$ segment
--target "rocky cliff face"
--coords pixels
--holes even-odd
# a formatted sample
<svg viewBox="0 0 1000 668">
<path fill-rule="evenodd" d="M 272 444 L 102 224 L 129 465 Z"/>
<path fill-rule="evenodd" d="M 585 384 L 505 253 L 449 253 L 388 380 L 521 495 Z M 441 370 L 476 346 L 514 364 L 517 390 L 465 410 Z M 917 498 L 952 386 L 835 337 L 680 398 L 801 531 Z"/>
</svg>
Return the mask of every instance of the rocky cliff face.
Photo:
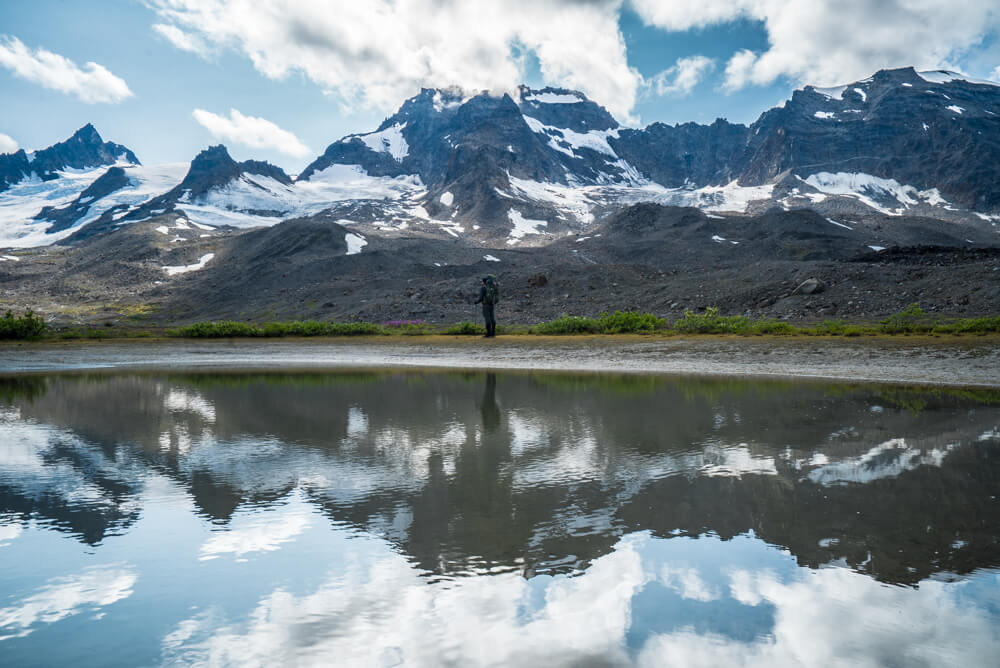
<svg viewBox="0 0 1000 668">
<path fill-rule="evenodd" d="M 1000 190 L 997 186 L 1000 169 L 995 156 L 1000 155 L 1000 85 L 970 82 L 946 72 L 917 73 L 911 68 L 881 71 L 869 79 L 833 89 L 806 88 L 795 92 L 785 106 L 767 111 L 751 126 L 740 176 L 741 182 L 755 184 L 769 181 L 789 169 L 803 176 L 823 172 L 864 173 L 924 189 L 937 188 L 945 198 L 964 206 L 990 211 L 1000 207 Z"/>
</svg>

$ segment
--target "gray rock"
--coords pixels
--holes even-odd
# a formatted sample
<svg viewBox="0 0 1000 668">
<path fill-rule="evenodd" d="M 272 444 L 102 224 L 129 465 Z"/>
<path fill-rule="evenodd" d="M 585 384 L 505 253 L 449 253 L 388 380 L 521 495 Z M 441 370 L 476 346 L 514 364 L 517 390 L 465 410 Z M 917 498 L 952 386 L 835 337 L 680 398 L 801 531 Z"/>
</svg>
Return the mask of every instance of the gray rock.
<svg viewBox="0 0 1000 668">
<path fill-rule="evenodd" d="M 792 294 L 807 295 L 815 294 L 823 292 L 825 289 L 825 284 L 817 278 L 809 278 L 796 287 Z"/>
</svg>

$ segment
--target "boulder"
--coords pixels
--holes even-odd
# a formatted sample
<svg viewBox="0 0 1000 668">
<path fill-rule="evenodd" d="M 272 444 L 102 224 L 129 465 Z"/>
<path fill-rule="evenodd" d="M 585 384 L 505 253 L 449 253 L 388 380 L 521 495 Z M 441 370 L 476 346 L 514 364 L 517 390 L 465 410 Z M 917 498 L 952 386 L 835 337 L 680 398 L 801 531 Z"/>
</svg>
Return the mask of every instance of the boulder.
<svg viewBox="0 0 1000 668">
<path fill-rule="evenodd" d="M 823 292 L 825 289 L 825 284 L 817 278 L 809 278 L 798 285 L 795 289 L 792 294 L 809 295 Z"/>
</svg>

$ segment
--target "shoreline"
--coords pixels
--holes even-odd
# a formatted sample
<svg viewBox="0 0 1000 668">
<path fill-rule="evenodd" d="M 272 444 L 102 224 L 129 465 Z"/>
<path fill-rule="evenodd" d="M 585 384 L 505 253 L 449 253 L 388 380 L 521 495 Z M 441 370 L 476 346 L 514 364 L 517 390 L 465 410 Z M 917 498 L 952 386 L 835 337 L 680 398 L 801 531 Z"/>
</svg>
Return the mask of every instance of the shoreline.
<svg viewBox="0 0 1000 668">
<path fill-rule="evenodd" d="M 316 372 L 355 369 L 417 369 L 637 374 L 788 379 L 960 387 L 1000 388 L 1000 338 L 993 336 L 890 336 L 853 338 L 768 336 L 700 335 L 695 337 L 635 335 L 510 336 L 484 341 L 478 337 L 433 335 L 414 337 L 376 337 L 189 340 L 158 339 L 9 342 L 0 344 L 0 376 L 101 372 Z"/>
</svg>

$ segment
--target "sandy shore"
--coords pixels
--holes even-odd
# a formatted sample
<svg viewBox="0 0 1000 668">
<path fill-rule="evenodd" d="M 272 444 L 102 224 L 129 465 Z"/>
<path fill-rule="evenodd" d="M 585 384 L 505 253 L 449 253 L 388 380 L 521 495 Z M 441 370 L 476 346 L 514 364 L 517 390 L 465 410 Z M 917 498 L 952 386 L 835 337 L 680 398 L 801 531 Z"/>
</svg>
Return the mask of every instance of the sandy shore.
<svg viewBox="0 0 1000 668">
<path fill-rule="evenodd" d="M 436 336 L 430 337 L 398 338 L 198 341 L 182 340 L 0 344 L 0 373 L 49 372 L 101 370 L 317 370 L 365 367 L 372 368 L 415 367 L 466 369 L 497 369 L 822 378 L 859 381 L 1000 387 L 1000 341 L 995 337 L 944 339 L 907 337 L 876 339 L 699 337 L 695 338 L 597 337 L 503 337 L 488 342 L 477 338 Z"/>
</svg>

